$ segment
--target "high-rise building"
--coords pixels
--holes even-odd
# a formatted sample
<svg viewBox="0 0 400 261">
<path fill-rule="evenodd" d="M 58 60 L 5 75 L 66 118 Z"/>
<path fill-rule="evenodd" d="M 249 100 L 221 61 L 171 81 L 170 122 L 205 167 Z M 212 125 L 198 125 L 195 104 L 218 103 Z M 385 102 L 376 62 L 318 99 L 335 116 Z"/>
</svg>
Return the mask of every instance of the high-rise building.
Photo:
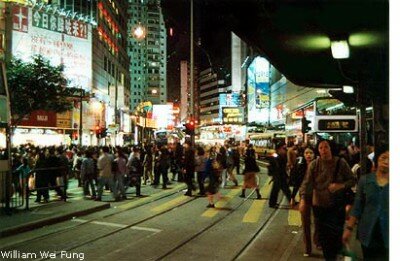
<svg viewBox="0 0 400 261">
<path fill-rule="evenodd" d="M 132 111 L 140 102 L 146 101 L 150 101 L 154 104 L 164 104 L 167 102 L 166 53 L 167 41 L 165 24 L 159 0 L 129 0 L 129 27 L 132 33 L 129 38 L 128 51 L 130 59 L 131 91 L 131 107 Z M 144 32 L 143 38 L 135 36 L 134 32 L 139 26 Z"/>
<path fill-rule="evenodd" d="M 220 95 L 228 93 L 232 91 L 232 87 L 229 84 L 226 73 L 224 73 L 221 71 L 217 73 L 211 67 L 200 72 L 198 81 L 199 83 L 199 102 L 200 112 L 199 116 L 201 125 L 206 125 L 218 123 L 221 123 L 220 110 Z"/>
<path fill-rule="evenodd" d="M 68 12 L 74 14 L 82 19 L 92 20 L 94 24 L 92 42 L 92 73 L 93 77 L 92 86 L 92 91 L 97 99 L 102 103 L 102 116 L 95 125 L 108 128 L 110 132 L 115 134 L 112 138 L 112 144 L 123 144 L 122 132 L 131 132 L 129 110 L 130 98 L 130 89 L 129 60 L 127 51 L 128 23 L 128 3 L 124 0 L 95 0 L 91 1 L 71 0 L 53 0 L 51 4 L 56 5 Z"/>
</svg>

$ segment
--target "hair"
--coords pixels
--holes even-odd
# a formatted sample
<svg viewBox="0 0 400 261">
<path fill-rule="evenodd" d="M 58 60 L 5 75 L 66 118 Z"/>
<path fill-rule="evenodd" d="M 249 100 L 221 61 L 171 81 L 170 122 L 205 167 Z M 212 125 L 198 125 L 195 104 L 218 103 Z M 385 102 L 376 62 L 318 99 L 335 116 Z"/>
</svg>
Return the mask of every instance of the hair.
<svg viewBox="0 0 400 261">
<path fill-rule="evenodd" d="M 330 148 L 332 155 L 332 156 L 336 156 L 338 153 L 337 149 L 336 142 L 332 140 L 322 139 L 320 139 L 317 143 L 316 147 L 317 153 L 318 156 L 319 154 L 319 145 L 323 142 L 327 142 Z"/>
<path fill-rule="evenodd" d="M 22 161 L 23 165 L 28 165 L 28 160 L 25 156 L 23 159 L 22 157 Z"/>
<path fill-rule="evenodd" d="M 276 145 L 275 150 L 277 150 L 281 148 L 286 145 L 284 142 L 278 142 Z"/>
<path fill-rule="evenodd" d="M 92 157 L 92 152 L 90 150 L 86 150 L 85 152 L 85 156 L 88 158 Z"/>
<path fill-rule="evenodd" d="M 199 156 L 203 156 L 205 153 L 205 149 L 204 151 L 203 147 L 199 146 L 197 149 L 197 152 Z"/>
<path fill-rule="evenodd" d="M 102 149 L 104 153 L 109 153 L 110 149 L 109 151 L 109 147 L 105 146 L 103 146 Z"/>
<path fill-rule="evenodd" d="M 311 150 L 314 154 L 317 154 L 315 148 L 310 145 L 308 145 L 302 149 L 302 154 L 300 155 L 303 155 L 307 149 Z"/>
</svg>

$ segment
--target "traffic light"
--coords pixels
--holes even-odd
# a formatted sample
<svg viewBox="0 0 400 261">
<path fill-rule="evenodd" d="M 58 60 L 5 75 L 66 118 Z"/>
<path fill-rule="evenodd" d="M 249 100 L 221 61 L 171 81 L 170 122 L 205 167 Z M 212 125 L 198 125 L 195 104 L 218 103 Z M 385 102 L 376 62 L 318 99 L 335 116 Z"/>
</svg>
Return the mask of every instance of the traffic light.
<svg viewBox="0 0 400 261">
<path fill-rule="evenodd" d="M 100 127 L 98 126 L 95 127 L 96 138 L 100 139 L 101 138 L 100 135 Z"/>
<path fill-rule="evenodd" d="M 107 136 L 107 128 L 102 128 L 100 134 L 101 138 L 103 138 Z"/>
<path fill-rule="evenodd" d="M 189 120 L 185 125 L 185 133 L 188 135 L 194 135 L 195 131 L 195 121 L 193 120 Z"/>
<path fill-rule="evenodd" d="M 308 121 L 306 117 L 303 117 L 301 121 L 302 121 L 302 130 L 301 130 L 303 134 L 307 133 L 312 129 L 311 126 L 308 125 L 312 122 L 309 119 Z"/>
</svg>

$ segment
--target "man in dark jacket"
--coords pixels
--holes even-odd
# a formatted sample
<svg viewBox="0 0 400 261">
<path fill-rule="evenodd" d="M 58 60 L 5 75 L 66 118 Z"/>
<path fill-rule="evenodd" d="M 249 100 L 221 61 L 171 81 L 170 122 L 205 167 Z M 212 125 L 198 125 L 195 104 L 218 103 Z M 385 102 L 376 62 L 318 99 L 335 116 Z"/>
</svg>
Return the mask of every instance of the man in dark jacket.
<svg viewBox="0 0 400 261">
<path fill-rule="evenodd" d="M 187 196 L 192 196 L 192 191 L 194 188 L 193 184 L 193 180 L 195 168 L 195 153 L 190 143 L 186 142 L 184 145 L 184 152 L 183 169 L 186 185 L 187 183 L 187 192 L 184 194 Z"/>
<path fill-rule="evenodd" d="M 270 208 L 276 208 L 280 205 L 277 203 L 279 191 L 282 190 L 289 203 L 290 202 L 291 194 L 288 184 L 287 179 L 286 167 L 287 165 L 287 151 L 285 143 L 281 143 L 276 146 L 277 157 L 271 160 L 269 170 L 270 174 L 273 178 L 273 185 L 270 196 L 269 203 Z"/>
</svg>

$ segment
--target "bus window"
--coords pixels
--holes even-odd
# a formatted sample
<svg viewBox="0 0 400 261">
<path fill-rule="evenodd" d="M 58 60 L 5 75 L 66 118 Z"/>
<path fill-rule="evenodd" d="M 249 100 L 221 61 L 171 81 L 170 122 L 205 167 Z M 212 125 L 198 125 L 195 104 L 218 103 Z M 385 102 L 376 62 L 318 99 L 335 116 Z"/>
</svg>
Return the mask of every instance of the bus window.
<svg viewBox="0 0 400 261">
<path fill-rule="evenodd" d="M 326 98 L 322 99 L 316 99 L 316 111 L 317 115 L 356 115 L 356 108 L 354 107 L 349 107 L 344 105 L 341 101 L 337 99 L 332 98 L 324 99 Z"/>
</svg>

